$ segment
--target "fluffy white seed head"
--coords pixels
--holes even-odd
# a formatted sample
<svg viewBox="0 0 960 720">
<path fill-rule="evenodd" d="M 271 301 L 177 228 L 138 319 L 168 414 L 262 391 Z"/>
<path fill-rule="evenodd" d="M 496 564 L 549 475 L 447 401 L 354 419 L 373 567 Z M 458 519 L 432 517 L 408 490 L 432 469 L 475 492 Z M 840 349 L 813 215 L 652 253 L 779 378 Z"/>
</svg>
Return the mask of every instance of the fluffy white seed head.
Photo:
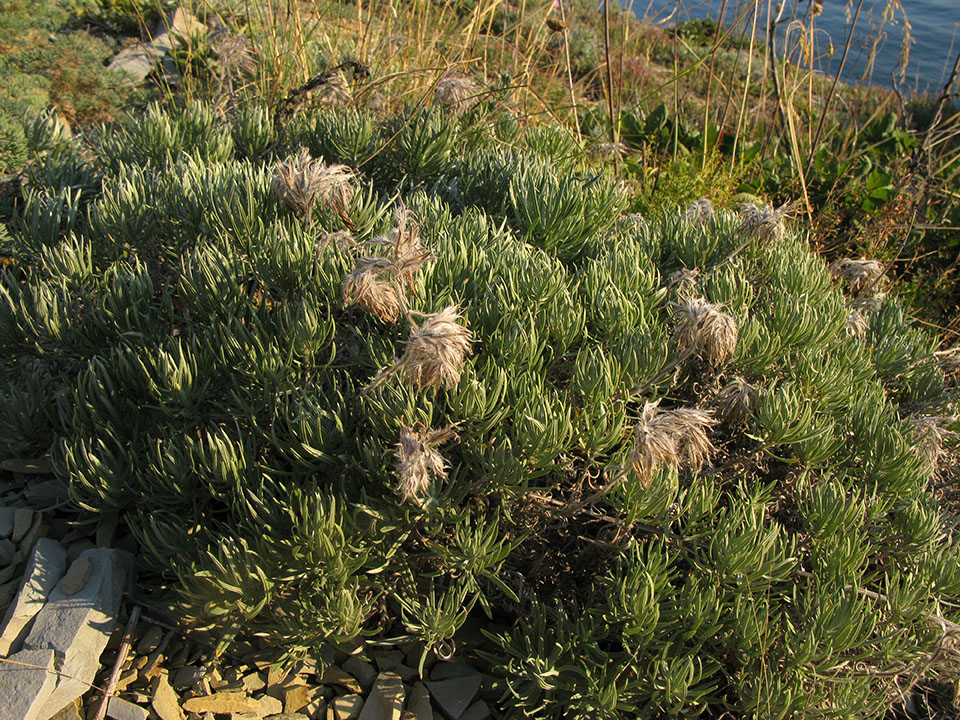
<svg viewBox="0 0 960 720">
<path fill-rule="evenodd" d="M 469 78 L 448 76 L 439 81 L 435 89 L 434 98 L 434 104 L 458 115 L 466 111 L 475 100 L 477 93 L 476 85 Z"/>
<path fill-rule="evenodd" d="M 472 336 L 469 330 L 459 323 L 460 316 L 455 306 L 448 306 L 438 313 L 428 318 L 420 328 L 412 324 L 413 332 L 406 344 L 406 348 L 400 364 L 408 381 L 417 388 L 428 387 L 438 388 L 442 385 L 449 387 L 458 385 L 465 356 L 472 351 Z"/>
<path fill-rule="evenodd" d="M 698 354 L 705 354 L 715 366 L 722 364 L 735 352 L 738 339 L 738 327 L 735 319 L 721 310 L 719 305 L 711 303 L 701 297 L 684 297 L 674 305 L 678 319 L 677 338 L 680 345 Z"/>
<path fill-rule="evenodd" d="M 793 209 L 793 205 L 788 203 L 776 209 L 769 205 L 762 208 L 752 203 L 744 203 L 739 206 L 741 221 L 737 232 L 746 240 L 757 240 L 767 243 L 777 243 L 785 237 L 786 231 L 785 219 L 791 216 Z"/>
<path fill-rule="evenodd" d="M 645 404 L 639 421 L 634 430 L 634 446 L 629 457 L 629 464 L 637 474 L 643 484 L 648 485 L 656 473 L 665 466 L 677 470 L 683 460 L 691 469 L 698 470 L 709 460 L 714 448 L 707 432 L 716 422 L 709 411 L 690 408 L 683 408 L 661 412 L 658 401 Z"/>
<path fill-rule="evenodd" d="M 436 431 L 419 425 L 413 427 L 403 426 L 395 449 L 396 461 L 396 469 L 399 479 L 399 492 L 404 500 L 420 501 L 425 495 L 432 480 L 446 479 L 449 465 L 436 448 L 456 435 L 452 428 Z"/>
</svg>

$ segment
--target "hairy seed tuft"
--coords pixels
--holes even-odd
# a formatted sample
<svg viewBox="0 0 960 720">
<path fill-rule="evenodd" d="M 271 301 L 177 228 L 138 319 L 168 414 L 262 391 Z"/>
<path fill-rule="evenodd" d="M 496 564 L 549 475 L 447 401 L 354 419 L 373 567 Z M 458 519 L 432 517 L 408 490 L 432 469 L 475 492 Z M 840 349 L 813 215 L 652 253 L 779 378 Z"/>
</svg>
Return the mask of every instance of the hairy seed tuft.
<svg viewBox="0 0 960 720">
<path fill-rule="evenodd" d="M 693 470 L 698 470 L 709 460 L 714 448 L 707 432 L 716 422 L 709 411 L 690 408 L 683 408 L 661 412 L 658 401 L 645 404 L 639 421 L 634 431 L 634 446 L 629 457 L 629 465 L 633 468 L 644 485 L 648 485 L 657 471 L 664 467 L 678 469 L 682 460 Z"/>
<path fill-rule="evenodd" d="M 418 423 L 415 427 L 403 426 L 395 450 L 397 460 L 396 468 L 399 478 L 399 491 L 404 501 L 408 500 L 419 501 L 424 497 L 430 485 L 431 479 L 446 479 L 449 464 L 440 454 L 436 448 L 448 440 L 457 436 L 451 427 L 444 430 L 431 430 Z"/>
<path fill-rule="evenodd" d="M 738 339 L 738 327 L 735 319 L 721 310 L 719 305 L 711 303 L 701 297 L 686 297 L 674 304 L 679 321 L 677 332 L 679 344 L 697 354 L 703 353 L 716 365 L 722 364 L 735 352 Z"/>
</svg>

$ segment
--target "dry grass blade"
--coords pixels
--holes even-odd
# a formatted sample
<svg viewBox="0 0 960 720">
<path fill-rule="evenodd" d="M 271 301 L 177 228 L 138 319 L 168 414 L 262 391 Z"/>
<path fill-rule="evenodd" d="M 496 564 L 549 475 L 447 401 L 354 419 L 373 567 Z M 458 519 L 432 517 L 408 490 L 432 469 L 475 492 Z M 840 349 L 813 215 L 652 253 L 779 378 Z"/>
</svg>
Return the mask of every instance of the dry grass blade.
<svg viewBox="0 0 960 720">
<path fill-rule="evenodd" d="M 434 431 L 419 424 L 415 427 L 402 426 L 395 452 L 397 459 L 396 468 L 399 478 L 399 491 L 403 499 L 418 501 L 424 497 L 432 479 L 446 479 L 449 464 L 435 448 L 457 435 L 452 428 Z"/>
<path fill-rule="evenodd" d="M 477 94 L 477 86 L 468 78 L 447 76 L 439 81 L 434 92 L 434 104 L 458 115 L 467 110 L 474 101 Z"/>
<path fill-rule="evenodd" d="M 472 352 L 472 336 L 469 330 L 459 323 L 460 316 L 455 306 L 449 306 L 426 320 L 422 327 L 418 328 L 411 323 L 414 331 L 406 344 L 406 348 L 400 364 L 408 381 L 418 388 L 427 387 L 454 386 L 459 383 L 461 368 L 466 354 Z"/>
<path fill-rule="evenodd" d="M 776 208 L 768 205 L 762 208 L 751 203 L 740 204 L 741 223 L 738 227 L 738 232 L 746 240 L 757 240 L 768 243 L 777 243 L 785 237 L 787 232 L 784 220 L 792 215 L 795 207 L 793 203 L 788 203 Z"/>
<path fill-rule="evenodd" d="M 311 220 L 314 207 L 318 201 L 336 213 L 348 226 L 352 226 L 348 213 L 349 204 L 356 193 L 351 183 L 355 178 L 354 173 L 346 166 L 337 164 L 328 166 L 321 159 L 313 159 L 306 148 L 302 148 L 299 153 L 277 164 L 277 172 L 272 185 L 274 193 L 285 207 Z"/>
<path fill-rule="evenodd" d="M 677 331 L 678 341 L 682 346 L 699 354 L 704 352 L 715 365 L 723 364 L 735 352 L 738 339 L 738 329 L 736 321 L 733 317 L 721 311 L 719 306 L 698 297 L 687 297 L 674 304 L 679 320 Z"/>
</svg>

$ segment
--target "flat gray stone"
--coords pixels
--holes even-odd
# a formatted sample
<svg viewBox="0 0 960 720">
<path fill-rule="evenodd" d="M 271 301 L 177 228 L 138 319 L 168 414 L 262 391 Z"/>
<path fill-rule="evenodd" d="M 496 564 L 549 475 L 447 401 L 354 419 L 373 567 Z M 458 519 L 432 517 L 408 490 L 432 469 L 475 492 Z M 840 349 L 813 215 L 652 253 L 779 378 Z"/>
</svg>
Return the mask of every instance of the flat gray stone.
<svg viewBox="0 0 960 720">
<path fill-rule="evenodd" d="M 187 665 L 179 668 L 174 675 L 171 683 L 174 690 L 183 690 L 194 687 L 200 683 L 206 675 L 205 668 L 198 666 Z"/>
<path fill-rule="evenodd" d="M 132 82 L 137 84 L 143 81 L 157 65 L 163 56 L 161 51 L 146 43 L 139 43 L 134 46 L 120 51 L 113 59 L 107 68 L 125 73 Z"/>
<path fill-rule="evenodd" d="M 6 566 L 13 562 L 13 560 L 17 551 L 16 545 L 9 539 L 4 538 L 0 540 L 0 566 Z"/>
<path fill-rule="evenodd" d="M 377 672 L 372 663 L 365 659 L 358 656 L 352 656 L 341 664 L 341 668 L 355 678 L 364 689 L 369 689 L 374 682 L 377 676 Z"/>
<path fill-rule="evenodd" d="M 157 25 L 153 33 L 153 46 L 159 50 L 167 52 L 179 45 L 181 39 L 199 36 L 205 37 L 210 29 L 192 13 L 180 6 L 169 12 L 166 18 Z"/>
<path fill-rule="evenodd" d="M 430 692 L 433 699 L 442 710 L 454 720 L 459 720 L 464 711 L 470 706 L 481 685 L 481 678 L 479 674 L 469 676 L 437 681 L 428 681 L 424 683 Z"/>
<path fill-rule="evenodd" d="M 0 715 L 5 720 L 47 720 L 50 714 L 43 714 L 42 708 L 53 693 L 56 683 L 56 676 L 54 672 L 55 656 L 54 651 L 26 650 L 11 655 L 6 659 L 26 664 L 0 663 L 0 697 L 2 701 L 0 708 Z"/>
<path fill-rule="evenodd" d="M 406 693 L 400 676 L 391 672 L 383 672 L 377 678 L 365 702 L 358 720 L 400 720 Z"/>
<path fill-rule="evenodd" d="M 430 671 L 430 679 L 436 681 L 464 677 L 468 677 L 479 674 L 478 670 L 462 662 L 437 662 Z"/>
<path fill-rule="evenodd" d="M 66 552 L 62 546 L 55 541 L 44 538 L 37 541 L 25 572 L 23 582 L 16 598 L 8 608 L 4 618 L 0 635 L 0 657 L 19 650 L 29 630 L 30 623 L 41 610 L 56 585 L 66 570 Z M 45 649 L 31 646 L 27 649 Z"/>
<path fill-rule="evenodd" d="M 487 720 L 492 715 L 488 706 L 483 700 L 478 700 L 469 707 L 467 709 L 460 718 L 460 720 Z"/>
<path fill-rule="evenodd" d="M 149 716 L 149 711 L 140 706 L 125 700 L 116 696 L 111 696 L 109 700 L 106 715 L 114 720 L 148 720 Z"/>
<path fill-rule="evenodd" d="M 44 709 L 52 714 L 88 690 L 99 668 L 99 659 L 114 629 L 122 595 L 132 583 L 133 558 L 126 552 L 107 548 L 95 548 L 82 554 L 73 564 L 84 563 L 87 558 L 92 566 L 85 583 L 70 596 L 63 592 L 62 581 L 51 592 L 47 602 L 37 616 L 24 644 L 25 649 L 50 649 L 56 652 L 58 670 L 65 674 L 59 677 L 56 688 Z"/>
<path fill-rule="evenodd" d="M 338 720 L 353 720 L 359 717 L 364 704 L 364 700 L 360 695 L 354 694 L 348 694 L 335 698 L 332 704 L 332 709 L 334 717 Z"/>
<path fill-rule="evenodd" d="M 433 712 L 430 700 L 430 696 L 429 692 L 422 682 L 415 682 L 407 699 L 407 710 L 414 714 L 418 720 L 433 720 Z"/>
<path fill-rule="evenodd" d="M 9 538 L 13 531 L 14 509 L 9 507 L 0 507 L 0 538 Z"/>
<path fill-rule="evenodd" d="M 33 524 L 34 518 L 34 511 L 29 508 L 16 508 L 14 511 L 14 518 L 13 531 L 10 539 L 15 543 L 19 543 L 26 535 Z"/>
<path fill-rule="evenodd" d="M 81 713 L 82 708 L 80 699 L 68 704 L 53 716 L 50 720 L 83 720 Z"/>
</svg>

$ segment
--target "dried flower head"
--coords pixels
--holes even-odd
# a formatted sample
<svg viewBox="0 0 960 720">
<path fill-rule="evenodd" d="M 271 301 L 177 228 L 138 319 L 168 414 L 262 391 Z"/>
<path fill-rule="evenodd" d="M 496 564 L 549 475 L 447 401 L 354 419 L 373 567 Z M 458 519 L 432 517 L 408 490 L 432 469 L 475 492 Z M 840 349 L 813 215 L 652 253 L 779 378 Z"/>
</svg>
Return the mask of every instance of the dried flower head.
<svg viewBox="0 0 960 720">
<path fill-rule="evenodd" d="M 255 68 L 251 43 L 248 37 L 242 34 L 234 34 L 227 31 L 214 33 L 210 40 L 210 45 L 218 60 L 220 74 L 229 75 L 239 73 L 248 74 L 253 72 Z"/>
<path fill-rule="evenodd" d="M 914 417 L 910 419 L 918 450 L 924 460 L 925 465 L 929 472 L 936 472 L 942 459 L 947 455 L 946 444 L 957 437 L 958 433 L 948 429 L 948 425 L 956 422 L 957 417 L 931 416 L 925 417 Z"/>
<path fill-rule="evenodd" d="M 434 103 L 455 114 L 460 114 L 470 107 L 474 100 L 477 93 L 476 85 L 468 78 L 448 76 L 440 80 L 437 85 L 434 94 Z"/>
<path fill-rule="evenodd" d="M 673 272 L 668 276 L 666 284 L 668 288 L 676 288 L 679 293 L 689 293 L 695 289 L 701 273 L 698 268 L 682 268 Z"/>
<path fill-rule="evenodd" d="M 711 303 L 700 297 L 686 297 L 674 304 L 679 320 L 677 332 L 678 342 L 684 347 L 697 354 L 705 353 L 714 364 L 718 365 L 723 363 L 735 352 L 738 338 L 738 328 L 735 318 L 721 311 L 719 305 Z"/>
<path fill-rule="evenodd" d="M 627 146 L 621 142 L 602 142 L 597 145 L 597 152 L 600 156 L 610 158 L 618 161 L 624 158 L 628 152 Z"/>
<path fill-rule="evenodd" d="M 960 346 L 945 350 L 932 353 L 943 371 L 948 373 L 960 370 Z"/>
<path fill-rule="evenodd" d="M 785 219 L 791 216 L 794 208 L 792 203 L 785 204 L 778 208 L 774 208 L 768 205 L 761 208 L 752 203 L 744 203 L 739 206 L 741 221 L 737 232 L 747 240 L 759 240 L 763 242 L 774 243 L 778 242 L 784 238 L 786 233 Z"/>
<path fill-rule="evenodd" d="M 713 402 L 719 417 L 727 424 L 733 426 L 745 424 L 751 416 L 755 405 L 758 391 L 756 387 L 739 377 L 734 379 L 729 383 L 714 397 Z"/>
<path fill-rule="evenodd" d="M 376 246 L 389 246 L 392 250 L 392 258 L 368 256 L 359 259 L 355 268 L 344 280 L 343 293 L 345 305 L 356 303 L 385 322 L 395 322 L 407 305 L 404 286 L 413 294 L 416 272 L 432 256 L 421 244 L 418 224 L 410 218 L 405 206 L 401 205 L 394 212 L 395 227 L 384 236 L 373 239 L 370 244 Z"/>
<path fill-rule="evenodd" d="M 453 386 L 458 384 L 465 355 L 472 352 L 472 336 L 469 330 L 459 323 L 460 317 L 456 307 L 448 306 L 438 313 L 428 318 L 419 329 L 411 321 L 412 333 L 399 364 L 402 368 L 408 381 L 417 388 L 430 387 L 439 388 L 440 385 Z"/>
<path fill-rule="evenodd" d="M 714 208 L 710 200 L 704 197 L 697 200 L 689 205 L 683 215 L 684 219 L 698 225 L 712 218 L 714 214 Z"/>
<path fill-rule="evenodd" d="M 399 478 L 399 490 L 403 500 L 420 500 L 425 494 L 430 485 L 431 479 L 446 479 L 448 463 L 440 454 L 436 448 L 448 440 L 456 437 L 456 433 L 450 428 L 434 431 L 419 424 L 415 427 L 402 426 L 395 451 L 397 459 L 396 468 Z"/>
<path fill-rule="evenodd" d="M 874 292 L 876 293 L 865 294 L 854 297 L 847 302 L 847 306 L 851 309 L 860 311 L 866 315 L 876 312 L 881 308 L 887 296 L 886 292 Z"/>
<path fill-rule="evenodd" d="M 657 471 L 664 466 L 678 470 L 681 460 L 685 460 L 688 466 L 697 470 L 709 459 L 714 449 L 706 431 L 716 423 L 709 411 L 689 408 L 684 408 L 668 411 L 660 411 L 658 401 L 645 404 L 639 421 L 634 431 L 634 446 L 629 457 L 629 463 L 644 484 L 648 485 Z"/>
<path fill-rule="evenodd" d="M 328 166 L 321 159 L 313 159 L 306 148 L 302 148 L 299 153 L 282 162 L 278 162 L 276 175 L 272 185 L 274 193 L 287 208 L 306 217 L 309 223 L 317 200 L 338 214 L 348 226 L 352 226 L 347 211 L 355 192 L 351 182 L 356 176 L 347 166 L 337 164 Z"/>
<path fill-rule="evenodd" d="M 869 329 L 869 321 L 866 311 L 859 309 L 853 309 L 847 315 L 845 321 L 845 329 L 848 334 L 855 337 L 864 337 Z"/>
<path fill-rule="evenodd" d="M 843 258 L 833 263 L 830 267 L 831 276 L 839 278 L 847 283 L 853 295 L 858 295 L 862 292 L 872 287 L 883 272 L 882 264 L 874 260 Z"/>
<path fill-rule="evenodd" d="M 375 257 L 365 257 L 358 260 L 356 268 L 344 279 L 343 290 L 343 300 L 345 305 L 358 304 L 366 310 L 380 318 L 384 322 L 391 323 L 397 320 L 401 311 L 406 308 L 406 298 L 398 290 L 396 283 L 392 281 L 390 274 L 393 264 L 387 259 Z"/>
</svg>

